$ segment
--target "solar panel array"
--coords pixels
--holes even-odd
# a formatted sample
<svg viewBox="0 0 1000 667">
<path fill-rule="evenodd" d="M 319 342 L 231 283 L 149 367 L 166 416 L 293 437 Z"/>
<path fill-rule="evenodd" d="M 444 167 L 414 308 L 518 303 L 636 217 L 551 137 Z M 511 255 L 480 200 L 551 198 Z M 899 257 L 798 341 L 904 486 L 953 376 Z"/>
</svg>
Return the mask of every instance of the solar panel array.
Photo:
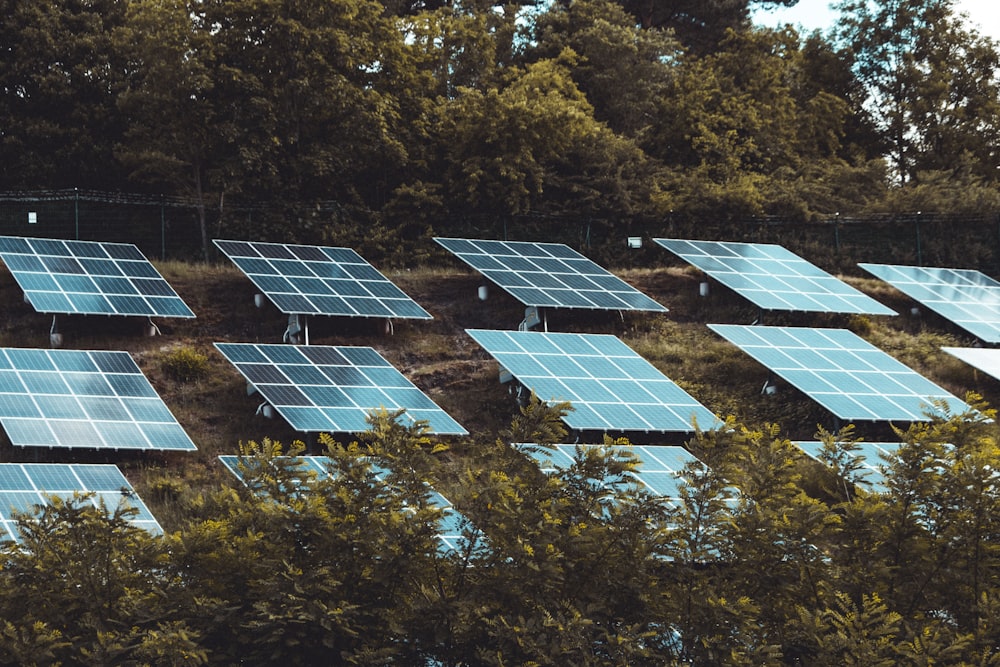
<svg viewBox="0 0 1000 667">
<path fill-rule="evenodd" d="M 392 411 L 402 408 L 406 410 L 404 417 L 410 421 L 426 420 L 433 433 L 464 435 L 466 431 L 377 352 L 369 347 L 339 346 L 296 346 L 277 344 L 215 343 L 216 347 L 282 416 L 296 430 L 306 432 L 359 433 L 369 428 L 366 418 L 372 411 L 382 408 Z"/>
<path fill-rule="evenodd" d="M 666 308 L 619 278 L 564 244 L 442 238 L 434 238 L 435 241 L 526 306 L 574 309 L 627 310 L 666 312 Z"/>
<path fill-rule="evenodd" d="M 614 480 L 634 483 L 640 488 L 667 501 L 671 505 L 678 506 L 680 496 L 679 487 L 685 483 L 682 474 L 688 464 L 697 463 L 698 459 L 681 446 L 644 446 L 634 445 L 628 448 L 639 460 L 635 470 L 626 472 L 621 480 Z M 530 444 L 521 444 L 517 448 L 532 457 L 545 474 L 552 474 L 561 469 L 568 469 L 575 463 L 578 449 L 602 447 L 601 445 L 586 445 L 560 444 L 548 447 Z"/>
<path fill-rule="evenodd" d="M 717 421 L 711 412 L 617 338 L 609 335 L 467 329 L 467 333 L 523 385 L 534 391 L 541 400 L 551 402 L 570 401 L 574 409 L 563 418 L 571 428 L 586 431 L 692 432 L 694 419 L 704 428 Z"/>
<path fill-rule="evenodd" d="M 779 245 L 768 244 L 666 239 L 658 238 L 654 241 L 763 309 L 772 310 L 888 315 L 895 315 L 895 312 L 811 263 Z"/>
<path fill-rule="evenodd" d="M 1000 283 L 979 271 L 962 269 L 931 268 L 894 265 L 860 263 L 860 267 L 937 313 L 986 342 L 1000 344 Z"/>
<path fill-rule="evenodd" d="M 462 534 L 463 528 L 467 521 L 463 515 L 455 509 L 447 499 L 429 486 L 428 506 L 443 510 L 438 522 L 438 532 L 439 550 L 443 553 L 465 551 L 466 541 Z M 331 476 L 329 458 L 320 456 L 299 456 L 297 457 L 280 457 L 286 462 L 295 465 L 304 473 L 313 473 L 317 479 L 325 479 Z M 225 467 L 245 484 L 245 466 L 254 464 L 255 459 L 227 455 L 218 457 Z M 378 481 L 384 482 L 389 472 L 373 463 L 372 468 Z"/>
<path fill-rule="evenodd" d="M 852 421 L 928 421 L 927 411 L 933 411 L 932 400 L 945 399 L 952 411 L 960 412 L 971 408 L 962 401 L 848 330 L 837 329 L 730 325 L 713 324 L 708 326 L 841 419 Z"/>
<path fill-rule="evenodd" d="M 289 314 L 314 314 L 330 316 L 429 319 L 433 317 L 352 249 L 348 248 L 223 240 L 213 240 L 214 244 L 283 312 Z"/>
<path fill-rule="evenodd" d="M 109 464 L 35 464 L 5 463 L 0 465 L 0 541 L 21 541 L 14 513 L 31 514 L 39 507 L 46 506 L 50 503 L 50 495 L 71 501 L 75 494 L 94 494 L 85 502 L 99 508 L 102 502 L 109 513 L 124 505 L 138 511 L 129 521 L 153 534 L 162 534 L 162 529 L 143 501 L 135 493 L 132 486 L 116 466 Z"/>
<path fill-rule="evenodd" d="M 125 352 L 0 348 L 0 422 L 14 446 L 25 446 L 130 449 L 193 450 L 195 446 L 160 398 L 129 354 Z"/>
<path fill-rule="evenodd" d="M 1000 380 L 1000 349 L 992 348 L 972 348 L 950 347 L 942 347 L 941 349 L 977 369 L 986 373 L 996 379 Z"/>
<path fill-rule="evenodd" d="M 31 304 L 37 312 L 59 314 L 91 314 L 191 318 L 195 315 L 140 251 L 132 244 L 29 238 L 0 236 L 0 256 Z"/>
<path fill-rule="evenodd" d="M 887 491 L 886 480 L 884 471 L 889 461 L 894 459 L 901 443 L 882 443 L 860 442 L 855 444 L 856 449 L 852 452 L 852 456 L 857 458 L 856 462 L 860 467 L 857 474 L 860 479 L 868 484 L 870 490 L 878 492 Z M 797 441 L 793 443 L 811 457 L 823 463 L 822 454 L 824 447 L 824 443 L 819 441 Z"/>
</svg>

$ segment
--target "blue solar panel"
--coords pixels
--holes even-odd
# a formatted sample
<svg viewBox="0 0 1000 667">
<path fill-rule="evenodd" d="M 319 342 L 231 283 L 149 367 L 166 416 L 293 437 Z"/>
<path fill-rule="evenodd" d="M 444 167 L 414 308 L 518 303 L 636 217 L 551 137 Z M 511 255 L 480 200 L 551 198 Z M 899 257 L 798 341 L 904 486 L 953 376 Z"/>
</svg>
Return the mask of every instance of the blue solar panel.
<svg viewBox="0 0 1000 667">
<path fill-rule="evenodd" d="M 815 329 L 787 327 L 725 325 L 709 325 L 711 329 L 739 347 L 786 381 L 822 405 L 839 418 L 850 421 L 929 421 L 928 412 L 934 412 L 933 400 L 945 400 L 953 412 L 961 412 L 971 409 L 967 404 L 851 332 L 840 329 Z"/>
<path fill-rule="evenodd" d="M 452 506 L 444 496 L 428 486 L 428 506 L 440 509 L 442 513 L 438 521 L 438 531 L 437 536 L 440 553 L 460 553 L 467 550 L 468 544 L 462 533 L 469 521 Z M 278 457 L 281 462 L 295 465 L 300 471 L 314 473 L 317 479 L 325 479 L 331 475 L 329 458 L 320 456 L 300 456 L 298 457 Z M 224 466 L 241 481 L 245 481 L 245 467 L 255 465 L 255 459 L 239 456 L 225 455 L 218 457 Z M 390 472 L 371 462 L 376 479 L 380 482 L 385 482 Z"/>
<path fill-rule="evenodd" d="M 13 445 L 87 448 L 195 450 L 195 446 L 171 414 L 129 354 L 125 352 L 0 348 L 0 421 Z"/>
<path fill-rule="evenodd" d="M 563 244 L 435 238 L 438 243 L 526 306 L 605 310 L 628 310 L 666 312 L 666 308 L 590 260 Z"/>
<path fill-rule="evenodd" d="M 290 314 L 314 314 L 332 316 L 431 319 L 431 315 L 354 251 L 346 248 L 222 240 L 214 240 L 215 245 L 283 312 Z"/>
<path fill-rule="evenodd" d="M 860 267 L 927 307 L 986 342 L 1000 344 L 1000 283 L 979 271 L 958 269 L 933 268 L 861 263 Z"/>
<path fill-rule="evenodd" d="M 986 373 L 996 379 L 1000 380 L 1000 349 L 992 348 L 974 348 L 942 347 L 941 349 L 977 369 Z"/>
<path fill-rule="evenodd" d="M 465 436 L 467 432 L 372 348 L 323 346 L 304 346 L 226 343 L 214 343 L 217 348 L 282 416 L 294 429 L 305 432 L 359 433 L 369 429 L 366 419 L 371 412 L 382 408 L 391 411 L 405 408 L 404 418 L 410 421 L 427 420 L 433 433 Z"/>
<path fill-rule="evenodd" d="M 858 479 L 873 491 L 884 492 L 888 490 L 885 474 L 886 468 L 895 458 L 901 443 L 882 443 L 860 442 L 855 444 L 851 454 L 859 468 L 857 473 Z M 820 441 L 797 441 L 793 443 L 811 457 L 823 463 L 822 455 L 824 448 L 824 443 Z"/>
<path fill-rule="evenodd" d="M 616 447 L 612 449 L 631 452 L 637 460 L 634 470 L 628 471 L 621 477 L 609 481 L 631 484 L 663 500 L 669 507 L 681 507 L 680 486 L 688 483 L 683 476 L 686 466 L 700 464 L 699 460 L 684 448 L 677 446 L 643 446 L 633 445 L 626 447 Z M 607 450 L 604 445 L 587 445 L 561 444 L 544 447 L 532 444 L 517 444 L 516 448 L 530 456 L 546 474 L 553 474 L 560 470 L 566 470 L 575 464 L 579 454 L 591 449 Z"/>
<path fill-rule="evenodd" d="M 895 312 L 823 270 L 781 246 L 770 244 L 664 239 L 657 238 L 657 243 L 763 309 L 777 310 L 887 315 L 895 315 Z"/>
<path fill-rule="evenodd" d="M 62 314 L 91 314 L 193 318 L 194 314 L 134 245 L 83 241 L 68 241 L 0 236 L 0 256 L 23 291 L 27 299 L 38 312 Z"/>
<path fill-rule="evenodd" d="M 0 540 L 21 541 L 13 512 L 32 514 L 37 508 L 48 505 L 51 497 L 58 497 L 68 501 L 73 499 L 75 494 L 94 494 L 86 503 L 99 508 L 102 502 L 110 513 L 122 506 L 134 509 L 138 512 L 129 520 L 134 524 L 156 535 L 162 534 L 162 530 L 157 521 L 118 468 L 109 464 L 26 464 L 6 463 L 0 465 Z"/>
<path fill-rule="evenodd" d="M 571 428 L 581 430 L 655 432 L 693 432 L 695 419 L 702 428 L 715 424 L 716 416 L 616 337 L 607 335 L 485 330 L 470 329 L 466 332 L 523 385 L 534 391 L 541 400 L 550 402 L 571 401 L 574 410 L 563 418 Z"/>
</svg>

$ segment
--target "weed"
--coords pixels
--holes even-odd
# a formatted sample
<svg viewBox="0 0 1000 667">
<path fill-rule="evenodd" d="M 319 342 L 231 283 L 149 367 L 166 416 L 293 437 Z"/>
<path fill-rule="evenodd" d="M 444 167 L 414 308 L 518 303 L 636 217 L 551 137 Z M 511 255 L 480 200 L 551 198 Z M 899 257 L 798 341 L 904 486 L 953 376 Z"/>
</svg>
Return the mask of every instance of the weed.
<svg viewBox="0 0 1000 667">
<path fill-rule="evenodd" d="M 189 383 L 205 377 L 208 372 L 209 365 L 207 356 L 190 347 L 180 347 L 167 352 L 161 360 L 161 369 L 165 375 L 181 383 Z"/>
</svg>

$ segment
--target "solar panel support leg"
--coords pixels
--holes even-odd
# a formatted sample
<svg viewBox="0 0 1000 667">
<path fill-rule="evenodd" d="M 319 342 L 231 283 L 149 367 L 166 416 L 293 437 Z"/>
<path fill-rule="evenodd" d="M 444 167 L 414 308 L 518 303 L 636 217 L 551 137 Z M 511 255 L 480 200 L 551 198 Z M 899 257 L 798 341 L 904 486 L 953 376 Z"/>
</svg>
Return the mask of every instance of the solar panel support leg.
<svg viewBox="0 0 1000 667">
<path fill-rule="evenodd" d="M 55 349 L 61 348 L 63 344 L 63 335 L 58 330 L 58 326 L 57 315 L 54 314 L 50 328 L 50 346 Z"/>
</svg>

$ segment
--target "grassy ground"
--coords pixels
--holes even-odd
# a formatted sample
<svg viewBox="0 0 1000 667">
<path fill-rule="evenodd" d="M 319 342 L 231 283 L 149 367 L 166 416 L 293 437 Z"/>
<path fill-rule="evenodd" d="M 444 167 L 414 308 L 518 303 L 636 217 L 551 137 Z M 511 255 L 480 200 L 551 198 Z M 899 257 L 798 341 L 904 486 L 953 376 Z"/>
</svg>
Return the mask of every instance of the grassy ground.
<svg viewBox="0 0 1000 667">
<path fill-rule="evenodd" d="M 104 317 L 63 318 L 59 323 L 68 349 L 123 349 L 130 352 L 199 449 L 194 453 L 89 452 L 15 449 L 0 435 L 0 458 L 5 461 L 111 461 L 121 465 L 166 529 L 175 528 L 194 494 L 231 481 L 216 459 L 219 454 L 237 452 L 241 442 L 270 438 L 287 444 L 300 437 L 279 419 L 269 420 L 255 414 L 259 399 L 247 396 L 243 379 L 213 347 L 212 342 L 279 342 L 287 320 L 269 304 L 258 310 L 253 303 L 254 286 L 236 269 L 225 264 L 209 266 L 167 262 L 156 266 L 197 315 L 193 320 L 156 320 L 163 335 L 148 338 L 139 323 Z M 456 470 L 472 460 L 483 466 L 479 450 L 490 447 L 518 409 L 504 386 L 499 383 L 496 363 L 463 332 L 467 328 L 514 329 L 523 317 L 523 307 L 495 288 L 485 302 L 478 299 L 479 276 L 461 269 L 423 269 L 387 275 L 434 316 L 433 320 L 398 321 L 390 336 L 380 322 L 317 318 L 310 325 L 311 344 L 370 345 L 378 350 L 472 434 L 454 443 L 444 462 Z M 708 323 L 751 323 L 761 314 L 743 299 L 714 284 L 708 297 L 699 296 L 700 274 L 687 267 L 620 270 L 620 276 L 671 309 L 667 315 L 557 312 L 549 317 L 549 330 L 616 334 L 711 410 L 749 423 L 776 422 L 792 439 L 811 439 L 818 426 L 835 427 L 832 417 L 816 404 L 789 387 L 767 397 L 760 392 L 769 372 L 704 326 Z M 1000 385 L 938 349 L 943 345 L 972 345 L 969 336 L 934 315 L 910 316 L 910 301 L 880 281 L 852 278 L 847 281 L 904 315 L 897 317 L 859 317 L 795 314 L 767 314 L 764 324 L 847 327 L 960 397 L 972 389 L 995 405 L 1000 395 Z M 48 347 L 51 318 L 34 312 L 7 271 L 0 271 L 0 303 L 5 304 L 0 330 L 0 345 L 7 347 Z M 180 350 L 205 356 L 204 372 L 195 378 L 178 377 L 169 366 Z M 885 436 L 885 428 L 869 427 L 869 437 Z M 856 433 L 865 438 L 864 425 Z"/>
</svg>

